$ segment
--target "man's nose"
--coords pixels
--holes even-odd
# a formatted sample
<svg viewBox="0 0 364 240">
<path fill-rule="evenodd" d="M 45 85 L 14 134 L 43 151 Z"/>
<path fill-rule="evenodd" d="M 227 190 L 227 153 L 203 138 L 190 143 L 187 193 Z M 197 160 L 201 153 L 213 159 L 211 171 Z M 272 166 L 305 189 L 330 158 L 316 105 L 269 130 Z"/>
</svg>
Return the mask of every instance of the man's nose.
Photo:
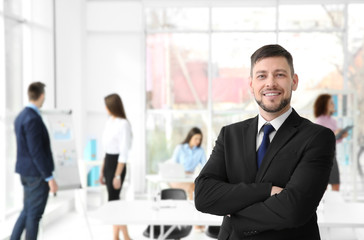
<svg viewBox="0 0 364 240">
<path fill-rule="evenodd" d="M 272 75 L 268 75 L 266 81 L 266 87 L 271 87 L 276 85 L 276 80 L 274 76 Z"/>
</svg>

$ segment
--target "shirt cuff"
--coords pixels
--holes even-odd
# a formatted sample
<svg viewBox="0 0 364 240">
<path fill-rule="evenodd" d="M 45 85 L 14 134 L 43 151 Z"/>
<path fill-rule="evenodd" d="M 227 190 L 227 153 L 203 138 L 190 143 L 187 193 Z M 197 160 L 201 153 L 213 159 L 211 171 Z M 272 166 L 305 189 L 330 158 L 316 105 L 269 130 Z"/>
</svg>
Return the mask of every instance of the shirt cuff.
<svg viewBox="0 0 364 240">
<path fill-rule="evenodd" d="M 44 180 L 47 182 L 48 182 L 54 178 L 55 177 L 51 176 L 49 177 L 48 177 Z"/>
<path fill-rule="evenodd" d="M 120 154 L 119 153 L 118 162 L 119 163 L 126 163 L 127 157 L 127 156 Z"/>
</svg>

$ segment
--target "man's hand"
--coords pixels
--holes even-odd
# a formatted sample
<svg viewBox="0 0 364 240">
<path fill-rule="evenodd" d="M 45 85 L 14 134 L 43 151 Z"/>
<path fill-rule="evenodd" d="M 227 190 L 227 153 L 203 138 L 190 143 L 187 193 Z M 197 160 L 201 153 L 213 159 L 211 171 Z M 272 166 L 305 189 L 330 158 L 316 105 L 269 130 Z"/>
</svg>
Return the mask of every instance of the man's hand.
<svg viewBox="0 0 364 240">
<path fill-rule="evenodd" d="M 271 192 L 271 196 L 276 195 L 274 194 L 278 194 L 284 189 L 276 186 L 272 186 Z"/>
<path fill-rule="evenodd" d="M 58 190 L 58 186 L 55 180 L 56 179 L 52 179 L 48 181 L 48 184 L 50 188 L 50 192 L 52 193 L 56 193 Z"/>
</svg>

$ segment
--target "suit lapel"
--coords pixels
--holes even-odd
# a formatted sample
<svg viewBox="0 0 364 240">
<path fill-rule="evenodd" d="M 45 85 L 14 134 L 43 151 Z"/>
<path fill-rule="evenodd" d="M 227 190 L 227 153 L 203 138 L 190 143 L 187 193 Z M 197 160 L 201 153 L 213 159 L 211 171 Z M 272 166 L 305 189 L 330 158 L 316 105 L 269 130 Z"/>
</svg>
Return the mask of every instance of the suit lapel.
<svg viewBox="0 0 364 240">
<path fill-rule="evenodd" d="M 243 153 L 243 161 L 246 165 L 247 170 L 246 173 L 249 174 L 249 179 L 254 180 L 256 176 L 257 169 L 256 156 L 256 138 L 258 121 L 258 117 L 254 117 L 248 124 L 244 125 L 242 135 L 243 133 L 243 147 L 242 145 Z"/>
<path fill-rule="evenodd" d="M 287 142 L 295 135 L 297 131 L 297 127 L 301 121 L 301 117 L 296 113 L 294 108 L 292 112 L 289 116 L 279 129 L 276 134 L 269 146 L 265 156 L 264 156 L 261 167 L 258 171 L 256 178 L 256 182 L 261 182 L 264 176 L 270 165 L 272 160 L 274 157 Z"/>
</svg>

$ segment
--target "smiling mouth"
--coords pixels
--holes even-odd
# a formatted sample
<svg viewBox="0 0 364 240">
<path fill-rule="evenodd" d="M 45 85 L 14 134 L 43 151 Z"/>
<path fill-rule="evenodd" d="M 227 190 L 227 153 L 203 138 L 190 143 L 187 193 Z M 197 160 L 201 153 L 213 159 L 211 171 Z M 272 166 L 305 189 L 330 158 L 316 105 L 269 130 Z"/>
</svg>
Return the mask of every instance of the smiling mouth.
<svg viewBox="0 0 364 240">
<path fill-rule="evenodd" d="M 281 94 L 276 92 L 274 93 L 268 93 L 262 94 L 265 96 L 277 96 Z"/>
</svg>

